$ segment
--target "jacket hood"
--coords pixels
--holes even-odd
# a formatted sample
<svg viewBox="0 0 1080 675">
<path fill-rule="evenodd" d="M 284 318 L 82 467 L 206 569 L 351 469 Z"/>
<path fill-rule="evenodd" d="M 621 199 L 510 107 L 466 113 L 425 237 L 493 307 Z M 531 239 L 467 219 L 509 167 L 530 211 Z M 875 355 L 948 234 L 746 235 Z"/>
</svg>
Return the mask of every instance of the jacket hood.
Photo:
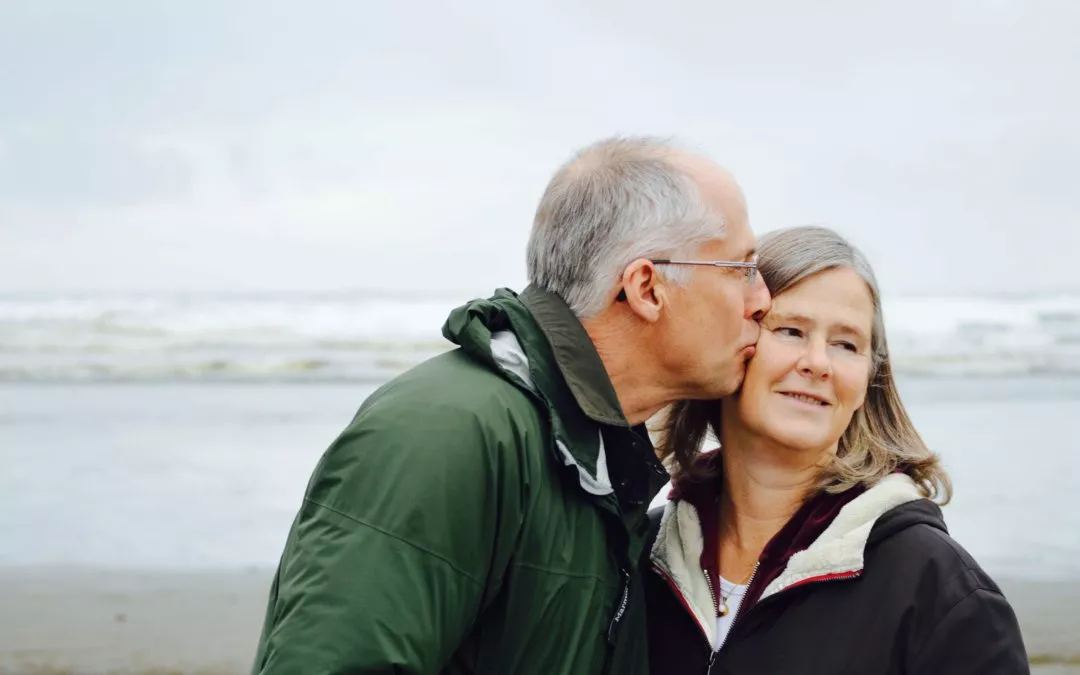
<svg viewBox="0 0 1080 675">
<path fill-rule="evenodd" d="M 471 357 L 485 364 L 494 371 L 535 398 L 546 408 L 551 422 L 556 449 L 563 464 L 577 469 L 580 487 L 590 494 L 604 496 L 613 493 L 602 434 L 594 429 L 590 430 L 580 414 L 575 415 L 552 352 L 535 320 L 521 302 L 518 295 L 508 289 L 499 289 L 491 298 L 472 301 L 452 311 L 442 328 L 444 337 L 458 345 Z"/>
<path fill-rule="evenodd" d="M 472 301 L 452 311 L 443 327 L 443 335 L 472 357 L 531 395 L 546 409 L 551 422 L 555 448 L 560 462 L 576 469 L 581 488 L 592 495 L 604 497 L 614 493 L 604 431 L 648 439 L 647 435 L 631 428 L 624 416 L 609 377 L 596 349 L 581 323 L 559 296 L 530 285 L 519 295 L 508 289 L 499 289 L 491 298 Z M 629 465 L 616 467 L 634 502 L 648 503 L 667 476 L 650 446 L 642 449 L 642 461 L 621 457 L 614 458 Z"/>
<path fill-rule="evenodd" d="M 508 289 L 498 289 L 491 298 L 473 300 L 451 311 L 442 328 L 442 335 L 452 343 L 459 346 L 470 356 L 491 366 L 496 366 L 492 351 L 492 337 L 494 333 L 511 329 L 510 315 L 518 304 L 516 294 Z"/>
<path fill-rule="evenodd" d="M 580 321 L 561 298 L 555 294 L 531 285 L 519 295 L 508 289 L 498 289 L 491 298 L 472 301 L 452 311 L 442 328 L 444 337 L 474 357 L 492 364 L 490 343 L 492 334 L 508 330 L 514 333 L 530 360 L 542 359 L 549 370 L 542 373 L 533 368 L 533 377 L 540 376 L 539 387 L 545 391 L 561 386 L 580 410 L 595 423 L 624 427 L 629 426 L 603 363 Z"/>
<path fill-rule="evenodd" d="M 940 506 L 928 499 L 920 499 L 904 503 L 882 514 L 875 522 L 866 545 L 868 549 L 908 528 L 918 525 L 928 525 L 947 534 L 948 530 Z"/>
</svg>

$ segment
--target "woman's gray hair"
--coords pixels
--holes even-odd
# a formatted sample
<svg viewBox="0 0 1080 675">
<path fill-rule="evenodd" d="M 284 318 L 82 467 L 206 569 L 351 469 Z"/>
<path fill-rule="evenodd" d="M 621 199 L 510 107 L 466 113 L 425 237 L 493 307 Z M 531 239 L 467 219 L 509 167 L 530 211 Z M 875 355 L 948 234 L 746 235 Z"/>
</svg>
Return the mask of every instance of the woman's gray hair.
<svg viewBox="0 0 1080 675">
<path fill-rule="evenodd" d="M 772 295 L 777 296 L 813 275 L 836 268 L 851 268 L 863 279 L 872 298 L 874 309 L 872 333 L 872 368 L 865 402 L 856 412 L 840 440 L 836 455 L 822 471 L 817 488 L 832 493 L 842 492 L 857 485 L 871 485 L 893 472 L 904 471 L 918 483 L 925 496 L 947 503 L 952 493 L 951 482 L 937 455 L 928 448 L 915 428 L 902 403 L 891 368 L 878 283 L 866 257 L 836 232 L 823 227 L 805 226 L 776 231 L 765 235 L 759 241 L 759 270 Z M 674 458 L 679 471 L 694 479 L 710 479 L 696 467 L 707 432 L 712 431 L 716 438 L 721 438 L 721 407 L 717 401 L 682 401 L 671 407 L 663 424 L 657 449 L 663 458 Z"/>
<path fill-rule="evenodd" d="M 639 258 L 672 257 L 693 253 L 697 246 L 723 234 L 724 216 L 711 210 L 703 201 L 699 185 L 676 160 L 683 151 L 668 140 L 644 137 L 605 139 L 582 150 L 558 170 L 549 183 L 539 203 L 527 249 L 527 270 L 529 282 L 559 295 L 579 318 L 590 318 L 604 309 L 626 265 Z M 664 270 L 665 278 L 676 284 L 687 283 L 691 270 L 672 266 Z"/>
</svg>

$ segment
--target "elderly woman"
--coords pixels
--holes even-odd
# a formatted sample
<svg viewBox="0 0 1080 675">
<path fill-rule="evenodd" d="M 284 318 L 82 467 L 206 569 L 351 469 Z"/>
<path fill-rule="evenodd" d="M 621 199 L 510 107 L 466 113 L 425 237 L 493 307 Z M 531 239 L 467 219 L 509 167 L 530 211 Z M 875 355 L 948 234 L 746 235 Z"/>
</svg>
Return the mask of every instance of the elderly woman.
<svg viewBox="0 0 1080 675">
<path fill-rule="evenodd" d="M 767 235 L 760 244 L 760 272 L 774 299 L 740 392 L 719 402 L 684 402 L 670 412 L 659 449 L 678 463 L 671 499 L 655 519 L 647 587 L 651 671 L 654 675 L 698 673 L 959 674 L 1028 673 L 1027 658 L 1014 612 L 994 582 L 948 533 L 937 503 L 948 502 L 952 486 L 937 457 L 925 446 L 901 403 L 890 365 L 877 284 L 865 257 L 835 233 L 824 228 L 802 227 Z M 698 452 L 709 429 L 721 442 L 716 452 Z"/>
</svg>

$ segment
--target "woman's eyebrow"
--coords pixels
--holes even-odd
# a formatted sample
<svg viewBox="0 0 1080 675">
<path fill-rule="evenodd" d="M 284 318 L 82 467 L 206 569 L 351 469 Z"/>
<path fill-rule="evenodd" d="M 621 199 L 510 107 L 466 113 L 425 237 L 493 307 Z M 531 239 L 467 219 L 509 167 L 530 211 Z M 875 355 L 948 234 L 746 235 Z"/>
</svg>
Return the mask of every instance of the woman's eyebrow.
<svg viewBox="0 0 1080 675">
<path fill-rule="evenodd" d="M 790 323 L 802 325 L 817 325 L 816 320 L 803 314 L 771 311 L 765 315 L 764 319 L 773 323 Z M 843 321 L 839 321 L 831 324 L 833 328 L 843 333 L 857 336 L 863 339 L 869 340 L 869 336 L 865 331 L 854 324 Z"/>
<path fill-rule="evenodd" d="M 793 313 L 778 312 L 774 310 L 766 314 L 765 319 L 775 322 L 788 323 L 811 324 L 815 323 L 813 319 L 805 315 Z"/>
</svg>

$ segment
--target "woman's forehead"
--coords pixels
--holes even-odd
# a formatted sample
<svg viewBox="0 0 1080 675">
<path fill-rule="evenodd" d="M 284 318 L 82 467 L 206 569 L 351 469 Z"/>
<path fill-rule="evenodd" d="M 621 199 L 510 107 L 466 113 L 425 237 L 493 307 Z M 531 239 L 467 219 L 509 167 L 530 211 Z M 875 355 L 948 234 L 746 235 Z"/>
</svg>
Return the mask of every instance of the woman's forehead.
<svg viewBox="0 0 1080 675">
<path fill-rule="evenodd" d="M 856 272 L 847 268 L 839 268 L 814 275 L 774 296 L 771 308 L 765 319 L 771 324 L 780 321 L 844 328 L 869 335 L 873 325 L 875 309 L 872 297 L 866 284 Z"/>
</svg>

